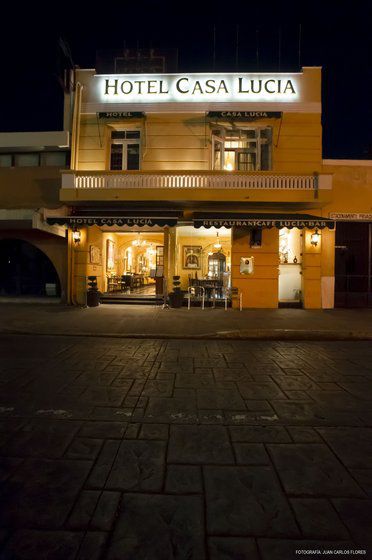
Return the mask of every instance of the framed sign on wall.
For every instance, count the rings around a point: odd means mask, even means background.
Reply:
[[[183,246],[183,269],[192,269],[196,270],[201,269],[201,264],[202,246],[192,246],[186,245],[188,246]]]

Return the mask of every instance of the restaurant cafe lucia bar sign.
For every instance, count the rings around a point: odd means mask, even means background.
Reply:
[[[188,75],[171,74],[151,75],[147,76],[142,74],[130,75],[119,75],[96,75],[95,78],[99,96],[101,101],[106,103],[133,102],[137,103],[178,102],[186,101],[191,102],[212,101],[216,102],[283,101],[289,102],[298,100],[299,88],[298,77],[294,74],[192,74]]]

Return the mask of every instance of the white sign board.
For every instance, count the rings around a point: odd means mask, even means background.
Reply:
[[[274,73],[238,74],[234,73],[222,74],[168,74],[98,75],[94,76],[96,95],[101,103],[170,103],[185,102],[189,103],[216,102],[293,102],[298,101],[300,94],[300,82],[298,74],[282,74]]]
[[[372,221],[372,213],[330,213],[329,216],[331,219],[343,221]]]

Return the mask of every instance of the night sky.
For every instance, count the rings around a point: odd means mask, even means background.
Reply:
[[[61,36],[70,47],[74,64],[84,68],[95,67],[96,50],[128,48],[179,48],[179,71],[213,71],[213,27],[216,31],[215,71],[279,71],[295,71],[299,70],[299,21],[301,21],[301,43],[300,66],[323,66],[323,158],[365,159],[372,157],[371,124],[371,25],[366,4],[356,4],[351,15],[339,4],[337,20],[320,5],[314,3],[312,16],[317,15],[316,22],[303,14],[296,18],[279,18],[275,23],[266,21],[265,7],[270,11],[270,4],[262,4],[262,14],[252,10],[252,3],[200,3],[197,17],[191,17],[191,4],[185,5],[185,16],[174,11],[185,4],[154,2],[139,2],[135,8],[127,2],[107,2],[102,4],[102,13],[86,3],[81,8],[52,3],[44,10],[32,3],[26,12],[22,7],[22,20],[17,19],[16,9],[9,8],[7,19],[3,19],[0,43],[2,56],[2,85],[0,97],[0,131],[59,130],[62,126],[62,90],[57,78],[61,71],[62,57],[58,43]],[[236,65],[236,25],[239,24],[239,57]],[[227,6],[235,7],[228,18]],[[281,36],[281,54],[279,62],[279,36]]]

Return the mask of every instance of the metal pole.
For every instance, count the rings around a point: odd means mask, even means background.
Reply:
[[[189,286],[188,291],[188,310],[190,310],[191,302],[191,289]]]
[[[203,287],[201,287],[202,291],[202,310],[204,310],[205,306],[205,288]]]
[[[168,309],[169,307],[168,303],[167,302],[167,279],[164,275],[163,280],[163,302],[162,309]]]

